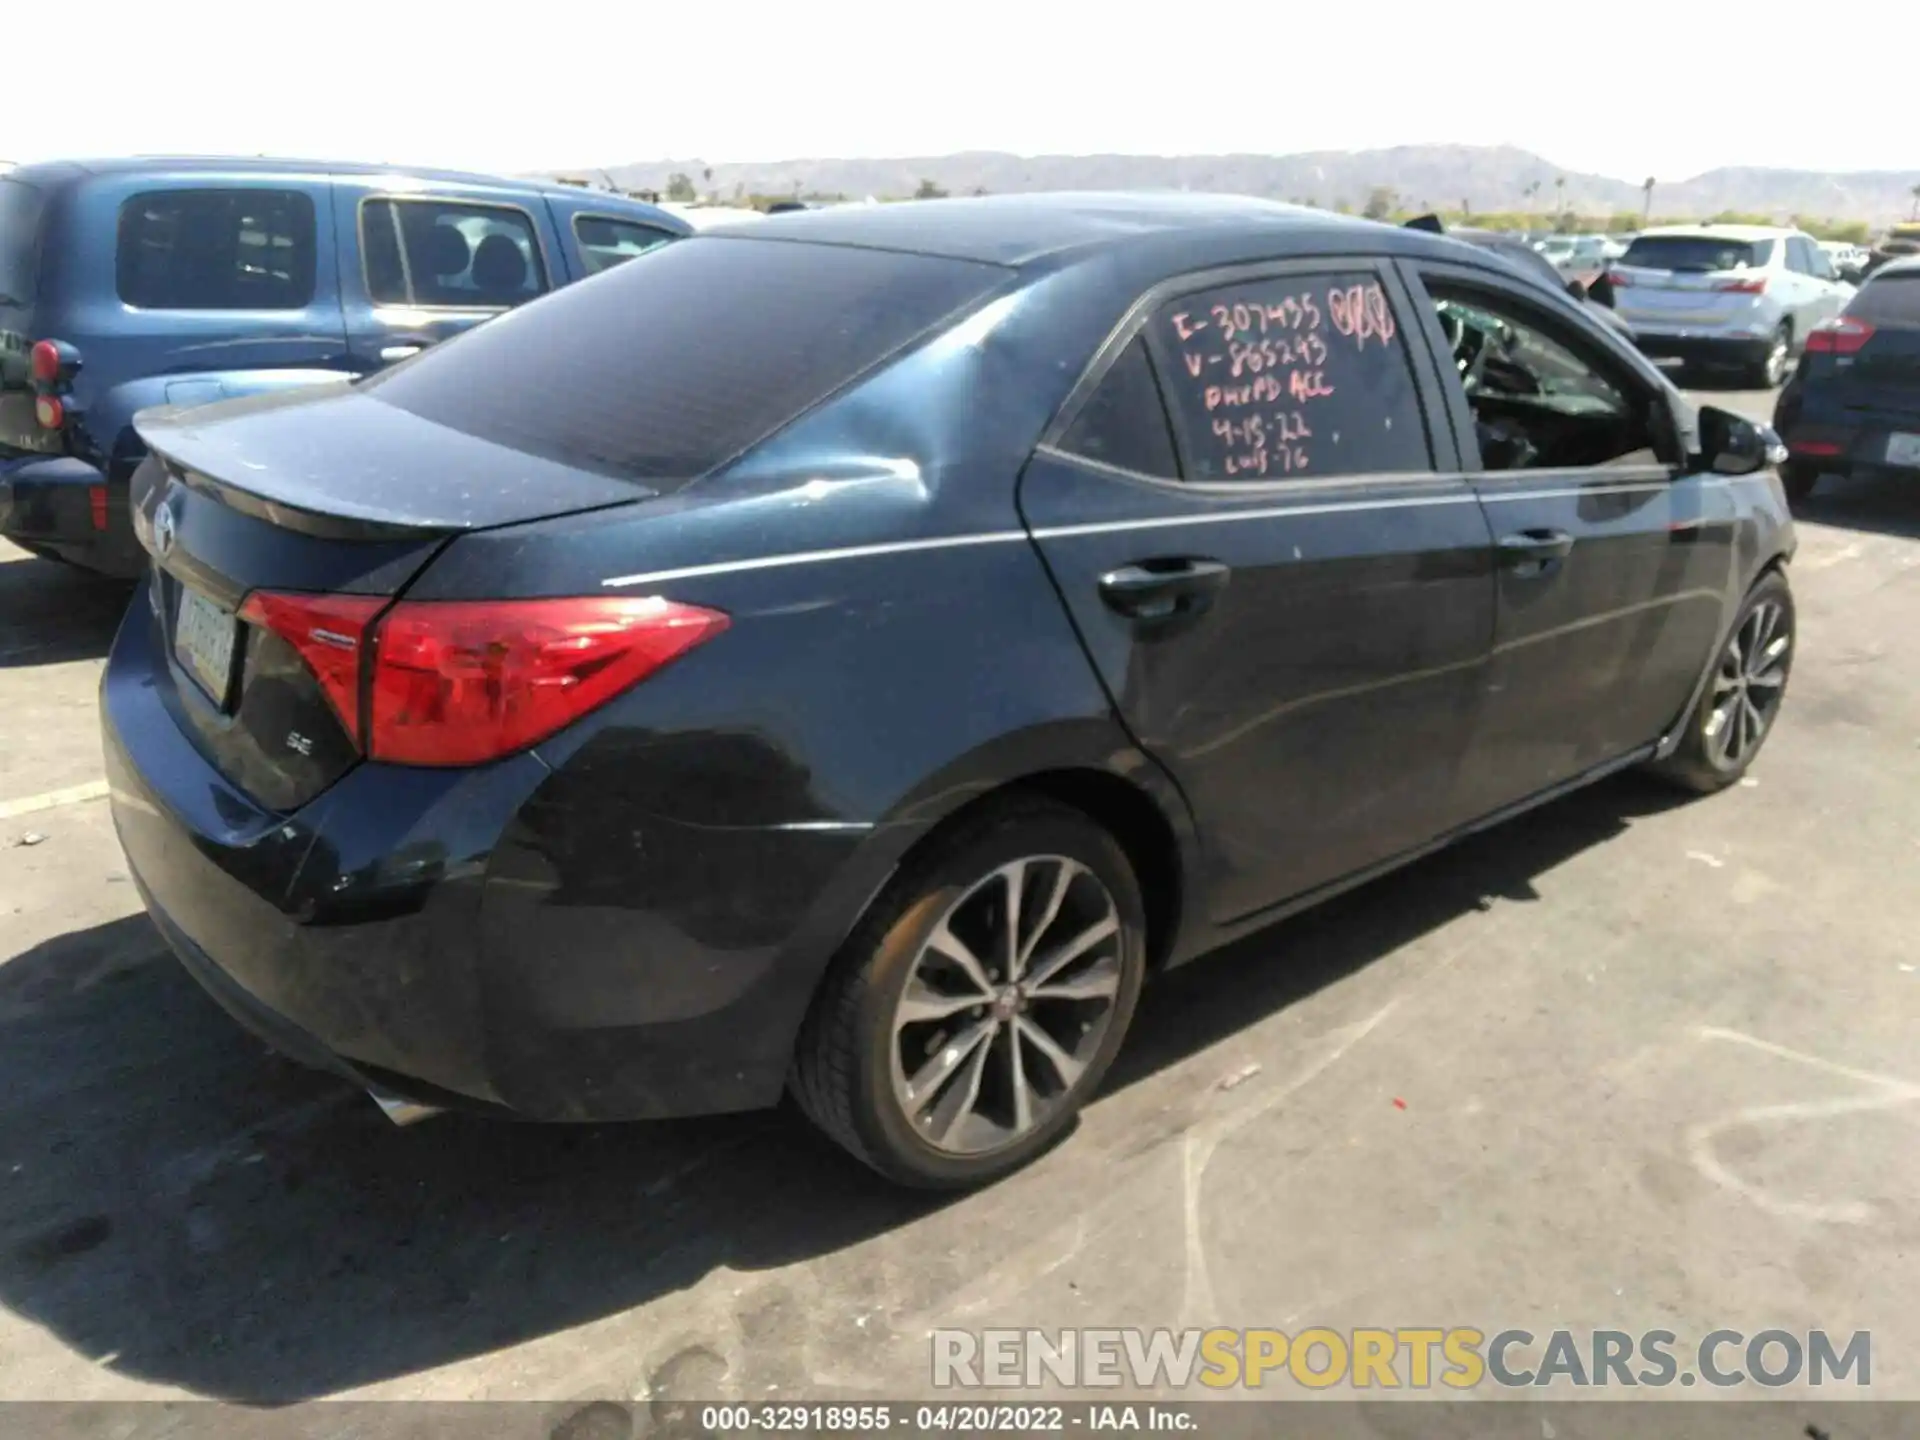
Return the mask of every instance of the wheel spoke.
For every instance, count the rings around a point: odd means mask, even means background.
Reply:
[[[1749,696],[1743,695],[1741,703],[1743,708],[1746,724],[1746,732],[1749,745],[1757,744],[1765,725],[1764,717]]]
[[[1067,1000],[1078,1001],[1108,999],[1116,995],[1121,981],[1117,959],[1101,961],[1066,979],[1047,984],[1027,987],[1030,999]]]
[[[907,1084],[905,1097],[909,1116],[917,1119],[924,1113],[930,1100],[940,1088],[991,1036],[997,1026],[993,1020],[979,1021],[953,1038],[922,1066]]]
[[[1790,636],[1780,635],[1752,659],[1748,672],[1749,681],[1756,681],[1765,676],[1772,675],[1781,668],[1790,646]]]
[[[1055,869],[1054,881],[1041,914],[1018,951],[1010,978],[1016,980],[1021,978],[1037,946],[1057,918],[1072,881],[1082,868],[1077,863],[1063,859]]]
[[[1006,893],[1003,932],[1005,955],[1000,974],[1002,978],[1009,981],[1016,978],[1021,955],[1020,934],[1020,923],[1028,861],[1023,859],[1002,868]]]
[[[1066,966],[1082,956],[1095,945],[1118,932],[1117,917],[1110,911],[1106,916],[1039,961],[1027,978],[1029,989],[1043,986]]]
[[[927,947],[954,961],[983,995],[991,994],[994,988],[981,961],[967,945],[953,934],[947,920],[943,919],[927,942]]]
[[[964,995],[945,994],[932,989],[917,974],[908,984],[896,1012],[896,1029],[906,1025],[942,1019],[966,1009],[986,1004],[991,997],[984,992]]]
[[[1014,1131],[1021,1135],[1031,1128],[1034,1118],[1033,1091],[1025,1070],[1022,1037],[1017,1025],[1006,1030],[1009,1058],[1009,1085],[1012,1101]]]
[[[1731,719],[1731,734],[1726,754],[1729,762],[1736,762],[1744,754],[1747,747],[1747,703],[1743,694],[1733,701]]]
[[[1016,1033],[1026,1038],[1046,1058],[1065,1088],[1072,1088],[1084,1071],[1084,1065],[1061,1047],[1042,1027],[1026,1016],[1022,1015],[1015,1018]]]
[[[1723,695],[1736,688],[1740,683],[1740,678],[1737,674],[1729,676],[1724,667],[1716,673],[1713,684],[1713,692],[1716,697]]]
[[[951,1139],[964,1120],[973,1114],[978,1101],[983,1075],[992,1048],[990,1028],[987,1043],[976,1044],[964,1061],[959,1075],[946,1089],[927,1117],[929,1129],[936,1140],[944,1144]]]

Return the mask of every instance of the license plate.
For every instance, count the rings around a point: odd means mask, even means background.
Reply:
[[[182,588],[175,630],[175,650],[181,661],[214,701],[224,707],[230,686],[236,633],[236,624],[232,612],[192,590]]]
[[[1886,464],[1920,468],[1920,434],[1897,432],[1888,435],[1885,454]]]

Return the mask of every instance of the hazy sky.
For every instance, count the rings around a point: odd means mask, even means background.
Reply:
[[[781,4],[635,0],[629,4],[330,0],[304,7],[208,0],[181,7],[111,0],[83,6],[60,21],[58,55],[28,60],[33,25],[11,27],[0,160],[138,152],[268,153],[514,170],[695,157],[711,162],[808,157],[926,155],[973,148],[1035,153],[1274,153],[1434,142],[1515,143],[1569,169],[1675,181],[1720,164],[1920,171],[1920,131],[1910,122],[1912,47],[1862,45],[1803,22],[1805,64],[1792,58],[1791,11],[1682,0],[1624,8],[1543,0],[1114,0],[1101,4],[990,0],[804,0]],[[1844,105],[1816,99],[1825,84],[1844,89]]]

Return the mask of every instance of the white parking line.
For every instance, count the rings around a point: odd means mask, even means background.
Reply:
[[[107,782],[100,780],[11,801],[0,801],[0,822],[42,811],[104,798],[108,793]]]

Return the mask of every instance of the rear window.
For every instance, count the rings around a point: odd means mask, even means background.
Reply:
[[[642,265],[621,265],[479,327],[361,383],[367,394],[425,419],[515,449],[650,483],[689,480],[727,461],[1009,277],[1000,267],[911,254],[779,241],[694,236],[660,248]]]
[[[313,299],[315,278],[315,218],[312,200],[301,192],[251,189],[205,189],[149,192],[129,198],[120,211],[116,260],[116,287],[124,304],[144,309],[237,310],[285,310],[305,308]]]
[[[1873,275],[1844,308],[1846,314],[1877,326],[1886,325],[1920,327],[1920,269]]]
[[[1638,237],[1628,247],[1620,263],[1630,266],[1679,272],[1703,273],[1765,267],[1770,262],[1776,241],[1769,239],[1747,241],[1710,236],[1667,235]]]
[[[44,203],[41,191],[22,182],[0,179],[0,304],[27,305],[33,303],[36,280],[40,220]]]

